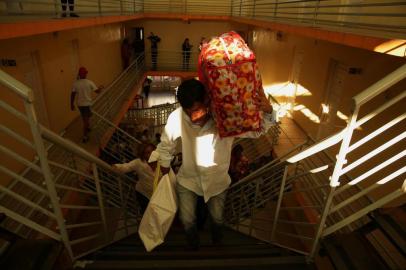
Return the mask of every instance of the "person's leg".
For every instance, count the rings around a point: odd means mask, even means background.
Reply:
[[[186,57],[186,69],[189,70],[190,56],[190,52]]]
[[[224,207],[226,196],[226,191],[222,192],[222,193],[210,198],[208,202],[207,201],[208,208],[211,218],[211,226],[212,240],[214,244],[219,244],[222,242],[223,234],[224,212]]]
[[[192,250],[197,250],[199,247],[199,238],[197,230],[196,221],[196,212],[195,214],[196,209],[197,195],[193,192],[189,190],[178,184],[177,183],[176,190],[178,199],[179,217],[184,227],[186,235],[186,239],[189,246]]]
[[[83,142],[87,142],[89,139],[88,134],[90,127],[90,117],[88,116],[82,116],[83,126]]]
[[[66,17],[67,2],[69,0],[61,0],[62,12],[62,17]]]
[[[136,192],[137,200],[139,204],[142,214],[144,213],[148,205],[149,201],[149,199],[142,194],[137,191]]]
[[[199,196],[197,200],[196,214],[197,220],[197,226],[198,230],[203,230],[207,217],[208,214],[207,207],[202,196]]]
[[[72,11],[74,11],[74,0],[68,0],[69,2],[70,17],[78,17],[78,15]]]
[[[89,106],[78,106],[82,118],[83,126],[83,137],[82,142],[86,143],[89,139],[88,134],[90,130],[90,123],[91,111]]]
[[[153,70],[156,70],[157,64],[157,53],[154,49],[151,53],[152,59],[152,64]]]

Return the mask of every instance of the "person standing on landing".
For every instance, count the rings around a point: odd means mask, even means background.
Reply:
[[[89,140],[88,134],[90,130],[90,119],[92,114],[91,110],[92,100],[92,92],[100,93],[101,89],[103,89],[103,86],[98,87],[90,80],[86,79],[88,72],[85,67],[80,67],[78,74],[78,80],[73,84],[70,101],[71,105],[71,110],[74,111],[75,107],[74,103],[76,98],[76,103],[78,108],[80,112],[83,123],[83,137],[82,142],[85,143]]]

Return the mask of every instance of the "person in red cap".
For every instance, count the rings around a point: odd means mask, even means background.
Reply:
[[[71,96],[71,111],[75,110],[75,106],[74,104],[76,98],[76,103],[81,115],[83,123],[83,137],[82,142],[85,143],[89,140],[88,134],[90,130],[90,118],[92,114],[90,108],[92,104],[92,92],[100,93],[103,86],[98,87],[90,80],[86,79],[88,72],[85,67],[80,67],[78,74],[78,80],[73,84]]]

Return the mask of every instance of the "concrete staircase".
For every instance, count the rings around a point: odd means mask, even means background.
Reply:
[[[221,246],[215,246],[211,243],[209,231],[200,231],[201,248],[197,251],[187,251],[185,248],[185,237],[180,226],[173,226],[167,237],[166,242],[148,254],[137,234],[115,243],[88,256],[79,261],[76,265],[81,265],[88,269],[204,269],[310,269],[314,269],[312,265],[306,264],[305,257],[245,235],[229,229],[225,230],[224,241]]]

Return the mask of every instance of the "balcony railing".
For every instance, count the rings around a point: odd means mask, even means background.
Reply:
[[[244,18],[328,29],[338,31],[351,32],[363,29],[363,34],[393,38],[404,38],[406,34],[406,2],[398,0],[391,1],[383,0],[368,1],[306,0],[227,0],[223,1],[207,0],[181,0],[177,1],[159,0],[77,0],[74,6],[74,13],[82,17],[145,14],[176,14],[190,16],[219,16],[233,18]],[[58,17],[69,16],[69,12],[65,13],[60,0],[17,0],[13,1],[5,0],[0,0],[0,12],[2,16],[2,21],[7,22],[11,16],[11,21],[26,17],[33,18]],[[66,12],[70,7],[66,6]]]

